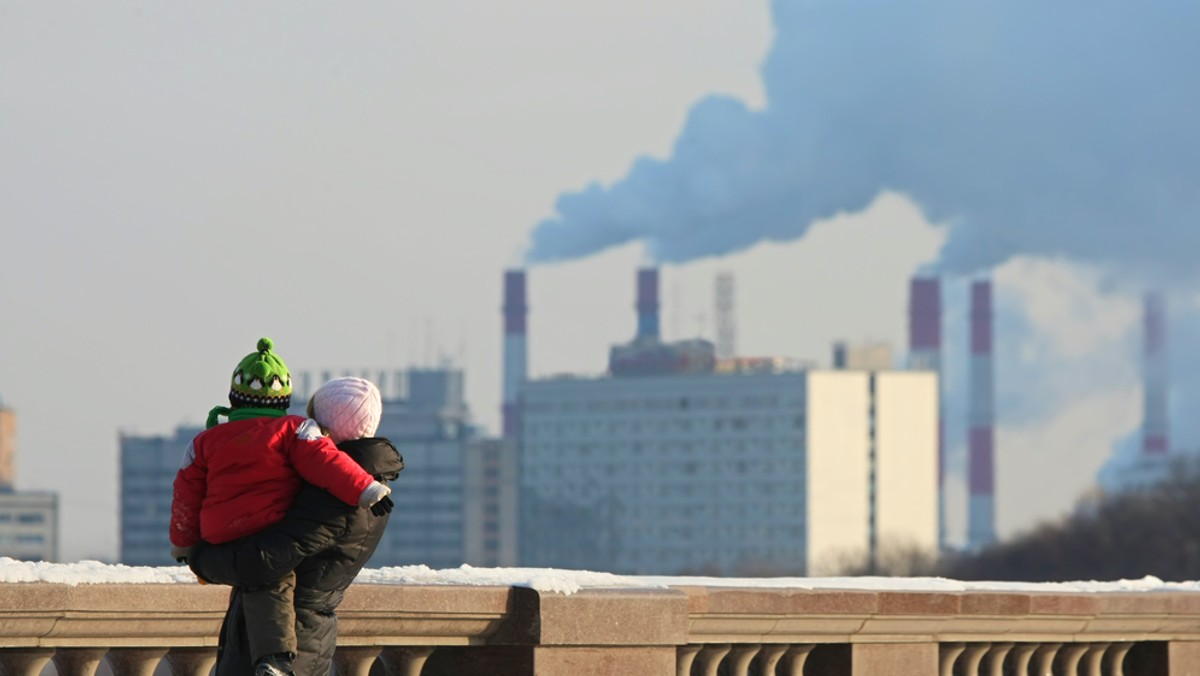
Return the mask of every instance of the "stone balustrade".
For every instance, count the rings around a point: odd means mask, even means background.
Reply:
[[[516,587],[422,586],[357,584],[343,603],[336,669],[339,674],[369,676],[1003,676],[1200,676],[1200,593],[1188,592],[928,592],[697,587],[586,589],[569,596]],[[228,588],[187,584],[90,584],[0,583],[0,675],[37,676],[52,661],[60,676],[92,676],[104,660],[117,676],[149,676],[157,670],[180,676],[207,675],[215,661],[215,646]]]

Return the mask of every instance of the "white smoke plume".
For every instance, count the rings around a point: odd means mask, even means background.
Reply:
[[[1139,276],[1194,281],[1200,260],[1200,136],[1194,123],[1199,109],[1200,3],[1164,0],[1135,3],[1113,0],[913,0],[885,3],[862,0],[776,0],[772,3],[776,38],[762,70],[768,103],[759,111],[729,97],[711,96],[694,105],[668,159],[638,158],[626,176],[608,187],[594,184],[558,197],[555,215],[535,226],[527,256],[531,263],[577,258],[639,240],[656,261],[678,262],[740,250],[761,241],[801,238],[815,219],[861,209],[885,188],[906,193],[949,232],[938,266],[949,273],[990,268],[1018,255],[1061,257]]]

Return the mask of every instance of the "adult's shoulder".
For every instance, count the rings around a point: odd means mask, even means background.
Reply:
[[[403,457],[396,447],[389,439],[381,437],[369,437],[354,440],[344,441],[337,446],[362,466],[365,470],[374,475],[391,475],[399,473],[404,467]]]

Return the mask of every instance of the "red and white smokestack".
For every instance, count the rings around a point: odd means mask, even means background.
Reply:
[[[637,271],[637,301],[636,306],[638,319],[636,339],[660,341],[659,316],[659,272],[657,268],[644,268]]]
[[[1142,456],[1158,456],[1169,452],[1168,389],[1168,360],[1166,338],[1167,323],[1165,299],[1161,292],[1147,292],[1143,300],[1144,323],[1144,388],[1142,446]]]
[[[502,412],[502,437],[508,439],[516,438],[520,419],[519,410],[519,399],[520,389],[527,376],[527,329],[526,274],[524,270],[510,270],[505,272],[503,308],[504,326],[503,385]]]
[[[939,378],[938,455],[938,546],[944,548],[946,543],[944,489],[944,427],[941,407],[942,393],[941,371],[942,351],[942,315],[941,282],[938,278],[917,278],[910,280],[909,301],[909,368],[913,370],[925,370],[937,372]]]
[[[968,462],[969,492],[967,541],[970,549],[979,549],[995,542],[994,473],[994,379],[992,287],[991,280],[975,281],[971,286],[970,309],[970,380]]]

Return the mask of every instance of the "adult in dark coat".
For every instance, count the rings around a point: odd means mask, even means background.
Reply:
[[[296,676],[328,676],[337,639],[337,609],[347,588],[375,551],[389,520],[389,514],[376,515],[367,509],[349,507],[319,487],[304,485],[284,519],[268,529],[229,544],[199,546],[188,558],[189,567],[203,580],[235,586],[219,637],[217,676],[250,676],[255,669],[248,646],[239,587],[270,586],[294,569],[296,573],[295,606],[298,653],[292,665]],[[403,467],[403,459],[391,442],[382,438],[363,438],[340,442],[338,446],[378,480],[395,481]]]

